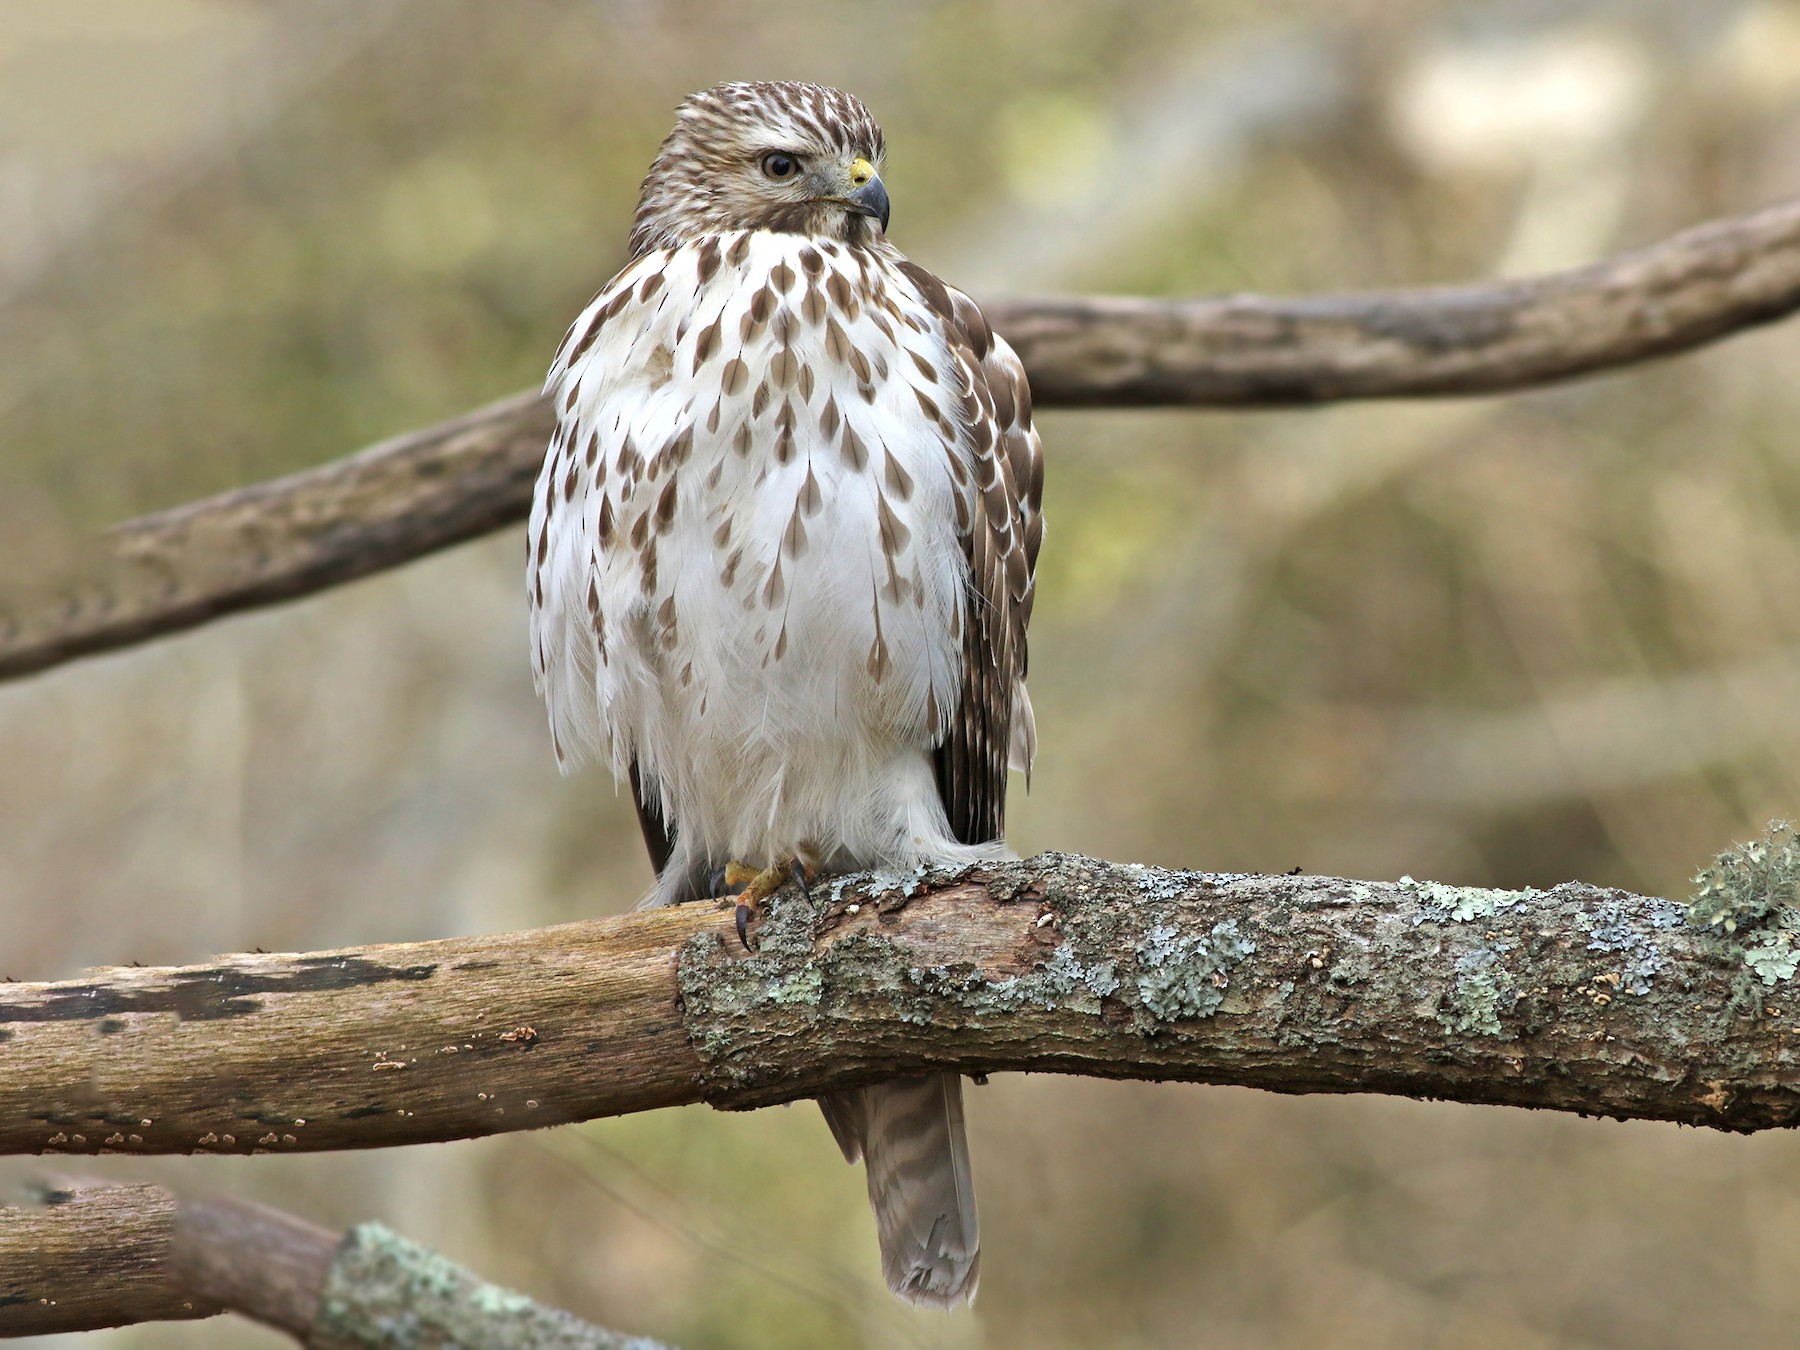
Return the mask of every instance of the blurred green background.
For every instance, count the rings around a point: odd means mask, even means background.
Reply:
[[[97,525],[310,464],[537,382],[569,318],[618,263],[638,182],[683,93],[725,78],[813,78],[859,92],[887,129],[896,242],[972,293],[1321,291],[1479,278],[1572,265],[1800,190],[1800,7],[1782,0],[1312,0],[1099,6],[1054,0],[818,5],[545,0],[0,0],[0,561],[21,583]],[[1185,866],[1515,885],[1578,879],[1677,896],[1714,850],[1800,808],[1800,334],[1790,324],[1636,372],[1508,399],[1269,413],[1044,413],[1049,523],[1032,644],[1041,751],[1031,796],[1015,787],[1013,843]],[[100,1160],[82,1169],[256,1196],[333,1226],[376,1217],[501,1281],[605,1323],[694,1346],[1557,1347],[1792,1343],[1800,1304],[1800,1143],[1440,1105],[1012,1076],[970,1094],[986,1253],[978,1307],[951,1319],[909,1312],[882,1290],[861,1185],[810,1108],[735,1116],[698,1109],[396,1153],[249,1159]],[[527,671],[520,540],[508,534],[309,601],[0,688],[0,976],[59,979],[85,966],[495,931],[624,909],[649,883],[631,811],[602,774],[559,780]],[[86,1337],[95,1348],[283,1345],[245,1324],[220,1321]]]

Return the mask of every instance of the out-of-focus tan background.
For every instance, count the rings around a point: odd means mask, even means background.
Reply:
[[[537,382],[570,316],[618,263],[637,184],[681,94],[724,78],[808,77],[861,93],[887,129],[896,242],[979,297],[1040,292],[1307,292],[1477,278],[1573,265],[1800,189],[1800,6],[1780,0],[1315,0],[1100,6],[1060,0],[861,5],[433,0],[17,0],[0,4],[0,555],[15,578],[103,523],[300,467]],[[1508,399],[1274,413],[1045,413],[1049,524],[1032,649],[1042,757],[1010,815],[1015,845],[1181,865],[1519,885],[1575,878],[1677,896],[1709,854],[1800,802],[1800,332],[1791,324],[1637,372]],[[1008,1077],[970,1095],[986,1249],[979,1307],[949,1320],[905,1311],[881,1290],[861,1185],[810,1108],[734,1116],[699,1109],[390,1154],[95,1162],[90,1170],[261,1197],[333,1226],[376,1217],[493,1277],[607,1324],[696,1346],[1659,1347],[1793,1343],[1800,1309],[1800,1143],[1397,1101]],[[0,976],[62,978],[90,965],[484,932],[621,910],[649,881],[629,808],[601,775],[558,779],[526,668],[520,540],[509,534],[310,601],[0,688]],[[84,1347],[278,1346],[272,1334],[226,1321],[94,1335]]]

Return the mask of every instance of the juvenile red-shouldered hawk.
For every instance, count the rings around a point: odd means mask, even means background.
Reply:
[[[689,97],[643,184],[626,265],[572,324],[548,376],[560,420],[538,484],[528,543],[534,667],[564,769],[598,757],[630,783],[659,880],[649,904],[708,895],[728,862],[771,869],[795,858],[833,873],[1001,857],[1007,768],[1029,769],[1036,734],[1025,686],[1027,629],[1040,536],[1041,458],[1023,366],[969,300],[888,244],[883,134],[855,97],[803,83],[729,83]],[[888,1284],[911,1301],[946,1306],[974,1295],[980,1255],[958,1075],[944,1074],[831,1095],[821,1105],[848,1160],[864,1159]]]

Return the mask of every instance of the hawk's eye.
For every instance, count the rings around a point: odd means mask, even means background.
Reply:
[[[779,181],[790,179],[800,171],[798,161],[791,155],[780,152],[773,152],[764,156],[761,161],[762,170],[768,178]]]

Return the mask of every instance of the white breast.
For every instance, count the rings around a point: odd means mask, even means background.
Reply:
[[[928,758],[957,702],[968,574],[955,523],[971,509],[969,459],[948,408],[951,357],[917,294],[883,255],[776,234],[722,235],[643,257],[622,272],[577,321],[549,381],[562,418],[541,478],[531,526],[534,654],[564,764],[601,754],[621,778],[635,759],[675,827],[680,868],[774,859],[808,846],[846,866],[954,855]]]

